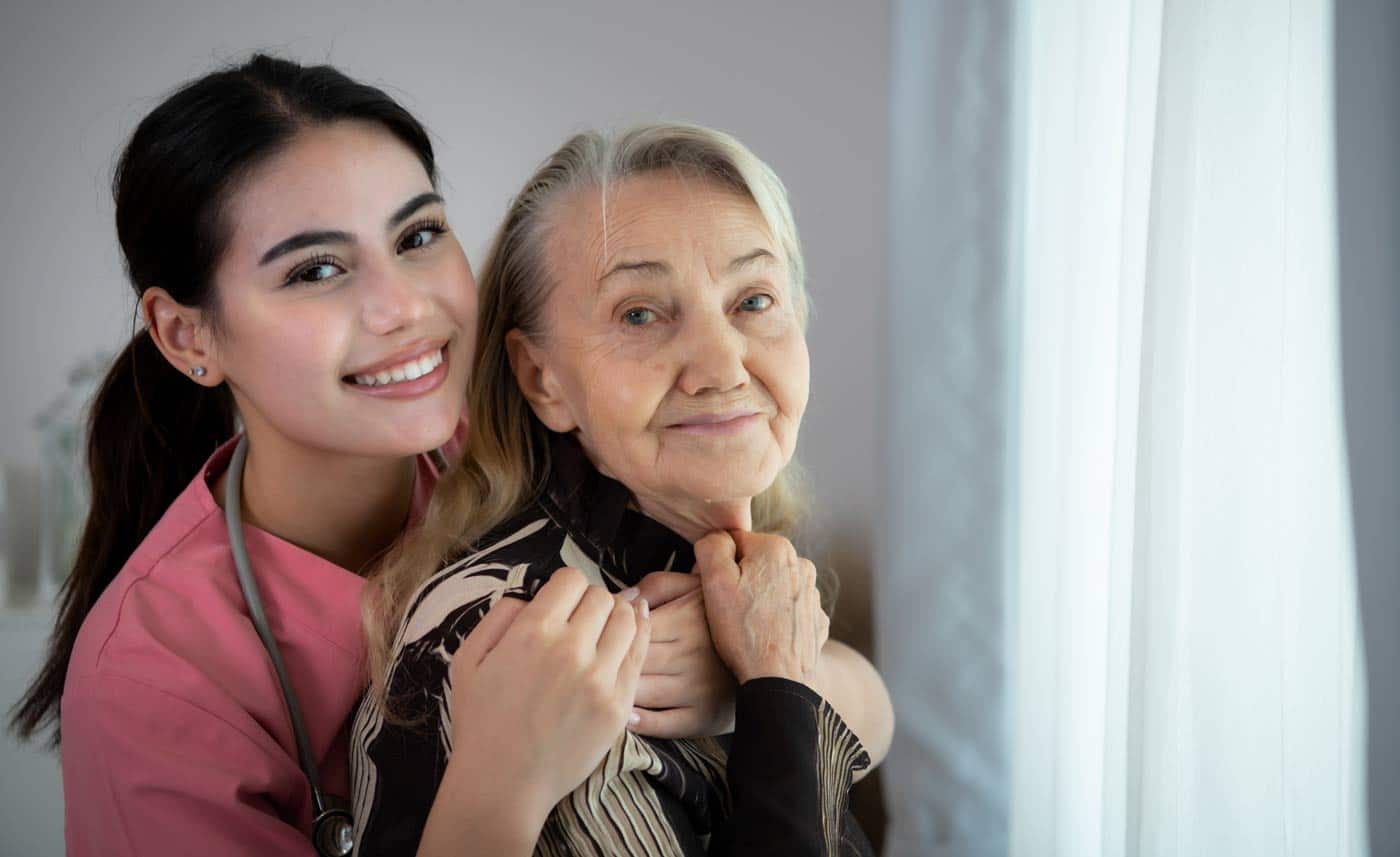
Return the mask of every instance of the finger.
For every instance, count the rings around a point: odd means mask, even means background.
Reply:
[[[646,597],[654,610],[693,591],[698,591],[701,582],[695,574],[659,571],[648,574],[636,585],[642,597]]]
[[[781,554],[791,552],[795,557],[795,551],[788,540],[780,536],[767,533],[757,533],[745,530],[735,530],[730,532],[736,547],[736,554],[739,560],[749,557],[770,552]]]
[[[597,653],[599,668],[617,673],[635,638],[639,621],[638,605],[642,599],[632,603],[615,598],[614,605],[598,638]]]
[[[643,665],[643,675],[656,674],[674,674],[680,672],[684,661],[685,648],[673,641],[665,642],[657,640],[658,631],[656,625],[653,621],[652,632],[652,639],[648,649],[647,658]]]
[[[651,709],[660,709],[682,707],[695,701],[696,696],[694,683],[687,676],[647,674],[644,668],[638,682],[634,705]]]
[[[601,586],[594,585],[587,588],[568,620],[569,629],[591,648],[595,647],[616,605],[621,604],[630,607],[628,603],[616,597]]]
[[[694,548],[696,559],[696,571],[706,571],[713,567],[734,564],[736,556],[736,544],[734,538],[729,532],[716,531],[706,535],[695,543]]]
[[[718,532],[707,535],[695,543],[696,564],[695,570],[701,577],[702,585],[706,588],[725,583],[733,584],[739,579],[739,568],[736,562],[736,543],[729,533]]]
[[[636,632],[627,651],[618,668],[618,690],[620,697],[629,701],[634,699],[641,672],[641,667],[644,662],[651,636],[651,625],[648,605],[645,600],[638,598],[638,603]]]
[[[572,613],[587,590],[589,584],[581,571],[568,567],[564,567],[557,570],[543,586],[539,589],[530,605],[530,612],[539,616],[554,619],[561,623],[565,622]]]
[[[698,710],[688,707],[682,707],[662,710],[653,710],[645,708],[633,708],[634,719],[628,726],[629,730],[638,734],[657,738],[680,739],[698,735],[705,731]]]
[[[515,597],[502,597],[490,609],[480,622],[468,634],[461,642],[454,658],[464,658],[466,664],[473,665],[479,664],[490,651],[496,647],[527,602]]]
[[[699,589],[652,611],[653,633],[653,643],[670,643],[685,639],[691,639],[702,635],[708,635],[708,630],[705,626],[703,603]]]

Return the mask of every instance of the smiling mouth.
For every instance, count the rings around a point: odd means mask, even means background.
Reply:
[[[444,362],[446,344],[436,350],[424,355],[378,371],[374,373],[346,376],[345,380],[353,385],[370,388],[388,386],[415,380],[430,374]]]
[[[738,433],[748,428],[752,423],[760,418],[760,413],[749,411],[717,414],[698,415],[667,427],[689,435],[725,435]]]

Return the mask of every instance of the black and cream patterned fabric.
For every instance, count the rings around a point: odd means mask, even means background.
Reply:
[[[595,583],[620,592],[654,570],[690,571],[695,559],[689,542],[629,506],[630,494],[621,484],[596,472],[571,436],[553,437],[551,482],[531,506],[481,541],[478,549],[435,574],[415,594],[396,641],[388,688],[398,718],[388,721],[381,707],[366,699],[355,718],[351,752],[358,855],[413,855],[451,751],[448,666],[458,645],[500,597],[530,598],[561,565],[577,568]],[[834,709],[806,686],[775,677],[747,681],[737,692],[735,734],[675,741],[646,738],[624,731],[588,779],[553,808],[536,848],[536,855],[699,855],[703,854],[868,855],[871,847],[847,809],[852,773],[869,765],[869,757]],[[490,759],[481,759],[481,776],[492,776]]]

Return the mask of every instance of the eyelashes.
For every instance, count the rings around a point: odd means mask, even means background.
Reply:
[[[435,242],[437,237],[449,231],[445,222],[438,218],[424,218],[410,225],[404,232],[397,246],[400,252],[404,252],[423,248]],[[406,241],[425,232],[433,234],[433,238],[418,244],[408,247],[404,246]]]
[[[283,278],[283,287],[299,287],[313,285],[330,280],[346,272],[346,268],[334,255],[319,253],[294,265]],[[396,253],[400,255],[426,249],[437,242],[437,238],[451,230],[441,218],[429,217],[414,222],[404,230],[395,246]],[[423,238],[425,234],[432,237]]]
[[[289,271],[284,280],[283,286],[299,286],[312,285],[331,278],[337,274],[330,273],[323,276],[307,277],[312,273],[332,268],[343,274],[344,270],[333,256],[325,254],[319,254],[298,264]]]

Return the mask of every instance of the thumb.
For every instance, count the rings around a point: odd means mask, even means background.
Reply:
[[[655,609],[688,593],[699,588],[701,584],[700,579],[694,574],[660,571],[646,574],[637,585],[640,595],[646,598],[650,606]]]
[[[462,641],[454,657],[466,657],[469,665],[479,664],[491,650],[496,647],[527,602],[519,598],[503,595],[480,622]]]
[[[736,563],[736,542],[729,532],[717,531],[707,534],[695,543],[694,548],[696,559],[695,571],[703,576],[708,576],[718,572],[730,572],[736,577],[738,573],[738,567]]]

